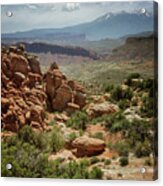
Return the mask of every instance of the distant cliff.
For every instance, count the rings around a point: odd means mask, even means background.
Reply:
[[[24,42],[23,44],[25,47],[27,51],[27,52],[38,53],[47,53],[49,52],[53,54],[62,54],[72,56],[78,56],[87,57],[91,58],[95,60],[96,59],[98,59],[98,55],[94,52],[89,50],[87,50],[81,47],[64,46],[54,45],[43,43],[26,43]],[[15,44],[17,45],[21,44],[19,43]]]
[[[131,37],[127,38],[125,44],[121,46],[114,49],[113,49],[112,53],[111,58],[118,60],[145,60],[143,59],[149,60],[153,59],[155,57],[154,50],[155,52],[154,48],[156,47],[157,43],[157,38],[153,35],[151,35],[147,37]]]

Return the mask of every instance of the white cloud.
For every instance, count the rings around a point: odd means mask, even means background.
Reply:
[[[33,9],[37,9],[37,6],[33,4],[28,4],[28,6],[27,4],[28,8]]]
[[[73,11],[78,10],[80,8],[80,4],[78,3],[66,3],[64,7],[63,5],[63,9],[61,10],[70,12]]]
[[[1,26],[2,24],[2,33],[7,33],[12,32],[29,30],[37,28],[58,28],[75,25],[87,22],[93,21],[99,17],[111,12],[116,13],[121,11],[134,12],[139,11],[142,7],[146,9],[149,13],[153,11],[153,2],[141,2],[143,3],[138,2],[134,2],[131,4],[123,2],[116,2],[118,3],[113,2],[93,3],[63,3],[35,4],[31,4],[15,5],[2,5],[1,13],[2,21]],[[6,14],[7,11],[13,11],[13,17],[7,17]]]

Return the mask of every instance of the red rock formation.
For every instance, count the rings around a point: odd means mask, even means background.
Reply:
[[[2,92],[1,90],[2,98],[1,102],[2,108],[2,115],[1,119],[2,123],[2,128],[6,130],[16,132],[25,125],[29,125],[34,128],[41,130],[45,130],[47,126],[45,122],[45,108],[46,104],[51,106],[53,110],[60,111],[66,111],[70,114],[75,111],[81,109],[85,104],[85,99],[84,88],[80,85],[73,81],[68,81],[66,77],[61,72],[58,67],[56,63],[53,63],[44,78],[43,77],[40,68],[38,60],[35,56],[30,55],[26,53],[23,44],[17,47],[13,46],[9,47],[2,47],[2,69],[1,73],[2,87]],[[45,80],[45,82],[43,82],[43,78]]]
[[[15,132],[27,124],[31,126],[40,130],[46,129],[44,105],[46,104],[46,95],[43,90],[41,73],[39,63],[35,62],[34,57],[32,62],[28,60],[28,56],[24,51],[24,47],[20,45],[19,47],[11,47],[2,49],[2,84],[1,91],[2,97],[1,101],[2,109],[2,115],[1,119],[2,123],[2,127],[3,129]],[[33,58],[30,56],[30,60]]]
[[[46,92],[48,96],[48,102],[49,102],[52,109],[52,110],[61,111],[65,110],[66,111],[70,114],[75,111],[80,109],[84,107],[86,103],[86,98],[85,94],[84,87],[80,85],[76,82],[71,80],[68,81],[66,77],[62,74],[58,67],[56,63],[53,63],[48,71],[45,76],[46,76],[45,83],[46,81]]]

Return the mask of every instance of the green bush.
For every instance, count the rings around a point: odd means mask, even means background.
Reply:
[[[111,164],[111,160],[109,159],[105,159],[104,164],[106,165],[110,165]]]
[[[44,149],[43,150],[47,149],[48,145],[47,147],[48,140],[45,134],[46,133],[40,132],[34,132],[31,127],[30,127],[27,125],[25,126],[19,131],[17,137],[18,135],[18,140],[19,140],[25,143],[28,143],[35,146],[37,148],[42,149],[40,150]]]
[[[69,134],[68,138],[70,142],[71,142],[77,138],[77,136],[75,132],[73,132]]]
[[[150,156],[150,155],[152,151],[151,144],[147,141],[143,142],[140,142],[136,144],[135,153],[135,155],[139,158],[143,157]]]
[[[56,152],[58,150],[62,147],[63,143],[63,139],[59,131],[59,129],[53,129],[53,131],[47,133],[41,132],[36,132],[32,130],[29,126],[26,126],[20,130],[17,135],[11,137],[2,142],[2,174],[3,176],[26,177],[57,177],[56,173],[55,175],[55,170],[56,170],[59,163],[58,161],[50,162],[48,160],[48,155],[52,150]],[[7,171],[6,166],[8,162],[12,164],[12,169]]]
[[[71,118],[67,121],[66,125],[69,127],[79,130],[80,129],[85,130],[88,119],[86,112],[82,111],[77,111],[79,112],[74,113]]]
[[[105,92],[110,92],[113,88],[114,90],[114,85],[109,85],[105,88]]]
[[[129,162],[127,157],[123,157],[119,159],[119,162],[121,166],[126,166],[130,163]]]
[[[131,100],[132,96],[133,96],[133,92],[132,92],[131,88],[128,88],[123,90],[121,86],[118,86],[114,88],[111,92],[111,98],[116,101],[120,101],[122,99],[127,99]]]
[[[63,137],[58,128],[54,127],[56,128],[53,128],[52,132],[51,132],[49,137],[50,141],[50,147],[51,147],[53,152],[56,152],[63,148],[65,143]]]
[[[121,111],[117,112],[111,114],[106,117],[105,118],[104,122],[107,129],[112,132],[118,132],[123,130],[127,130],[129,126],[129,122],[128,121],[125,117]]]
[[[88,179],[89,173],[86,168],[87,168],[87,164],[86,164],[82,162],[78,163],[74,161],[71,161],[71,162],[63,166],[61,166],[61,170],[62,174],[61,178],[67,178],[71,179],[69,178],[76,179]]]
[[[91,137],[99,139],[103,139],[103,133],[101,132],[96,132],[95,134],[91,135]]]
[[[37,177],[35,178],[42,177],[48,177],[50,173],[51,175],[53,169],[51,164],[48,161],[48,157],[45,153],[38,149],[34,146],[28,143],[23,143],[18,141],[16,145],[12,146],[8,147],[9,146],[5,143],[4,145],[2,142],[2,174],[3,176],[12,177]],[[8,162],[12,164],[12,169],[8,170],[6,169],[6,165]],[[50,169],[52,171],[49,171],[49,167]]]
[[[7,177],[22,177],[39,178],[43,177],[50,178],[62,178],[87,179],[91,178],[94,179],[102,177],[102,172],[98,169],[94,169],[89,171],[88,167],[90,166],[90,161],[86,159],[76,162],[71,160],[68,164],[63,163],[63,159],[59,159],[52,161],[48,161],[49,154],[52,150],[56,152],[58,150],[63,146],[62,136],[61,135],[59,129],[55,128],[50,132],[44,133],[35,132],[28,127],[23,128],[17,135],[7,138],[2,141],[2,161],[1,168],[2,176]],[[47,147],[43,148],[43,145],[38,145],[39,141],[43,140],[38,138],[44,138],[44,135],[47,139],[46,143]],[[6,164],[12,163],[12,169],[6,169]]]
[[[90,161],[91,164],[94,164],[100,161],[96,156],[95,156],[91,158]]]
[[[118,103],[118,106],[122,109],[124,110],[125,109],[129,107],[130,107],[130,101],[126,99],[122,99],[124,100],[120,100]]]
[[[153,130],[152,125],[150,122],[142,120],[135,119],[130,123],[130,127],[129,127],[127,132],[126,134],[126,138],[130,139],[130,144],[133,148],[134,147],[139,143],[137,142],[141,142],[142,145],[144,141],[148,141],[148,143],[151,143],[153,139],[153,133],[152,135],[151,130]]]
[[[128,75],[127,79],[136,79],[140,78],[140,74],[138,73],[132,73]]]
[[[155,100],[152,98],[151,98],[147,97],[149,98],[144,98],[143,101],[143,107],[142,105],[141,110],[142,116],[149,117],[153,117],[154,115],[154,108],[158,107],[157,106]]]
[[[140,74],[138,73],[131,73],[133,74],[129,74],[125,82],[126,85],[131,86],[132,80],[132,79],[136,79],[140,78]]]
[[[119,155],[120,156],[128,157],[130,149],[129,148],[129,144],[125,142],[120,142],[116,144],[114,148],[115,148]]]
[[[103,174],[100,168],[97,167],[93,167],[89,174],[89,179],[102,179]]]
[[[88,171],[89,161],[85,160],[83,160],[79,162],[78,163],[74,161],[72,161],[69,163],[63,166],[62,166],[61,170],[62,174],[61,178],[67,178],[71,179],[69,178],[76,179],[101,179],[103,175],[103,174],[100,168],[96,167],[92,168],[92,170],[90,171]]]

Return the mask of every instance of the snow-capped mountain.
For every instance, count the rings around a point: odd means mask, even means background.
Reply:
[[[46,38],[51,37],[56,34],[71,34],[69,35],[78,34],[83,34],[85,35],[87,40],[96,40],[108,38],[118,38],[122,37],[126,35],[130,35],[148,31],[154,31],[153,28],[154,22],[153,15],[145,10],[141,10],[143,11],[134,12],[130,13],[122,11],[123,12],[115,13],[108,13],[103,15],[91,22],[86,23],[68,27],[57,29],[53,28],[49,29],[37,29],[29,31],[23,32],[19,32],[12,34],[4,34],[3,33],[2,38],[6,37],[9,38]]]

